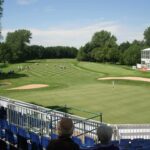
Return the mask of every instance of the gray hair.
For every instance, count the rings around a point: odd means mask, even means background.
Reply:
[[[59,136],[65,135],[66,136],[71,136],[73,134],[74,126],[74,125],[71,119],[69,118],[64,118],[66,117],[62,118],[58,123],[58,127],[57,125],[58,131]]]
[[[111,126],[105,125],[107,124],[103,124],[99,126],[97,130],[98,139],[99,139],[102,144],[108,144],[111,140],[113,131]]]

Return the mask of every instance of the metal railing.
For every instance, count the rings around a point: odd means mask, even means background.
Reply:
[[[116,138],[117,140],[124,139],[140,139],[138,138],[146,139],[150,139],[150,124],[116,124],[118,125],[113,125],[113,127],[116,127]]]
[[[87,118],[77,116],[64,112],[59,111],[59,109],[57,110],[50,109],[39,106],[33,104],[27,103],[20,101],[18,101],[4,97],[0,96],[0,106],[6,107],[7,111],[7,121],[12,124],[16,125],[16,126],[24,128],[27,130],[36,132],[42,135],[45,134],[49,135],[52,133],[57,133],[57,125],[59,121],[61,118],[66,116],[72,119],[75,127],[74,136],[80,137],[81,139],[85,137],[86,136],[92,137],[93,139],[97,139],[96,131],[98,127],[102,122],[102,116],[101,112],[100,114],[91,113],[91,117]],[[150,139],[150,124],[110,124],[114,130],[112,139],[114,140],[127,139],[135,139],[137,138]],[[96,121],[92,119],[98,118],[98,116],[100,121]],[[86,113],[90,113],[90,112],[82,110]],[[80,109],[74,108],[70,108],[73,109],[79,110]],[[66,108],[67,110],[67,106],[65,106]]]
[[[88,113],[92,115],[88,118],[85,118],[77,116],[64,112],[63,112],[56,110],[46,108],[32,104],[23,102],[22,101],[18,101],[4,97],[0,97],[0,105],[6,108],[7,110],[7,119],[8,123],[16,125],[17,127],[21,127],[24,128],[29,131],[33,131],[40,134],[41,135],[45,134],[49,135],[53,133],[57,134],[57,125],[59,121],[62,117],[68,117],[72,119],[74,124],[75,129],[73,135],[75,136],[82,137],[86,135],[87,136],[94,138],[96,138],[96,131],[101,122],[93,120],[91,120],[99,117],[102,122],[102,114],[92,113],[82,110],[84,113]],[[74,108],[74,109],[79,111],[78,109]],[[66,106],[64,107],[68,109]]]

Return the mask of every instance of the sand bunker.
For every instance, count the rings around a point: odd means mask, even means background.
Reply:
[[[48,87],[48,85],[44,84],[28,84],[30,85],[26,85],[14,88],[8,89],[11,90],[21,90],[34,89]]]
[[[150,82],[150,78],[136,77],[106,77],[104,78],[100,78],[97,80],[114,80],[112,79],[117,80],[128,80],[141,81]]]

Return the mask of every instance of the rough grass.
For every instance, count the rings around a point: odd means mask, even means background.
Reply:
[[[11,76],[10,78],[6,79],[1,79],[0,83],[8,82],[12,84],[10,85],[0,86],[0,95],[1,95],[25,101],[42,105],[46,107],[59,106],[67,104],[69,106],[85,109],[92,112],[102,112],[104,121],[110,123],[150,123],[149,114],[150,116],[150,111],[149,107],[150,105],[150,83],[143,82],[137,81],[123,81],[119,80],[115,81],[115,89],[112,85],[112,81],[99,81],[96,79],[100,77],[113,76],[131,76],[150,77],[150,73],[141,72],[133,70],[129,67],[116,65],[94,63],[82,62],[78,62],[75,60],[63,59],[59,60],[57,59],[53,60],[41,60],[31,61],[26,63],[20,64],[14,64],[1,68],[6,72],[13,69],[16,73],[15,77]],[[22,90],[7,91],[6,89],[24,85],[29,84],[37,84],[48,84],[50,87],[45,88],[30,90]],[[21,71],[17,70],[19,65],[24,66],[30,66],[30,69],[25,69]],[[78,112],[70,111],[74,114],[87,116],[86,115]]]

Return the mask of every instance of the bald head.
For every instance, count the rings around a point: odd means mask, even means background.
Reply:
[[[74,125],[73,124],[72,120],[69,118],[62,118],[58,124],[58,132],[59,136],[65,135],[70,136],[73,134]]]

